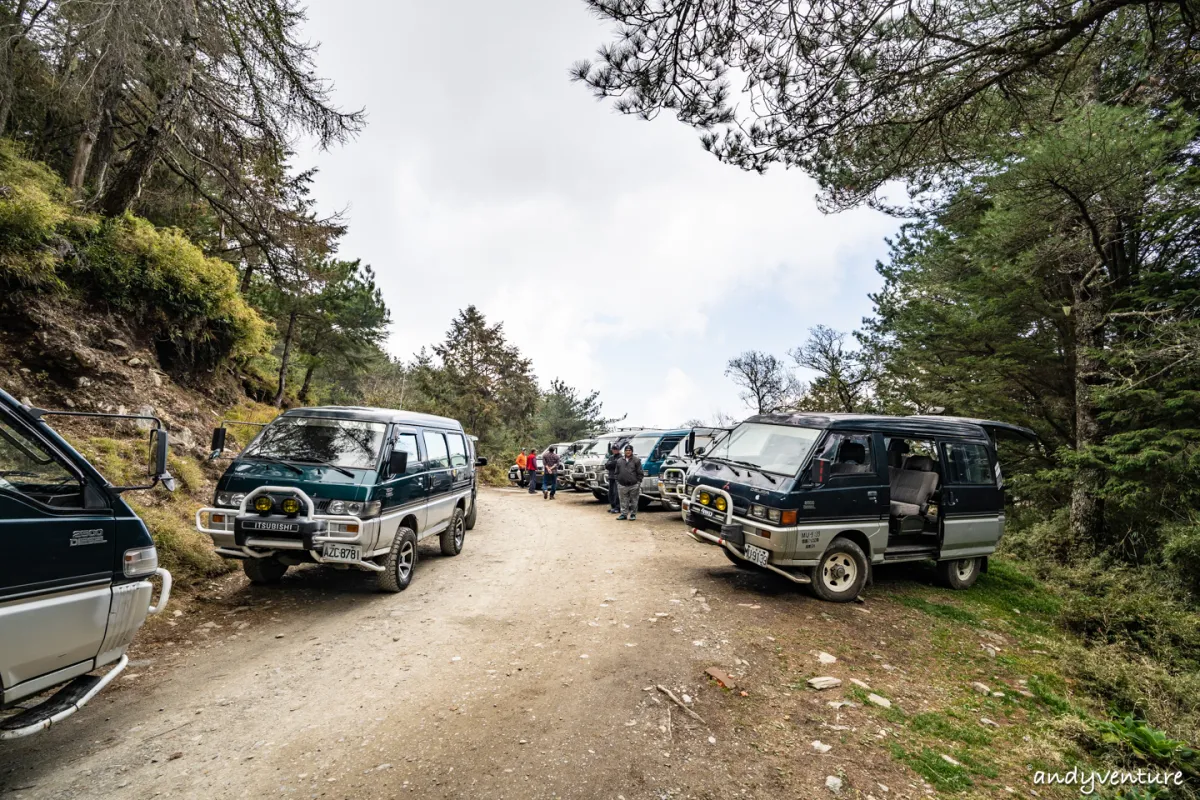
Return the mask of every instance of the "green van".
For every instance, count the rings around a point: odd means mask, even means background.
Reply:
[[[213,506],[197,511],[197,529],[211,537],[220,556],[240,560],[252,583],[278,583],[289,567],[310,562],[374,573],[383,591],[398,592],[409,586],[417,559],[417,541],[438,534],[443,555],[456,556],[477,519],[475,468],[488,462],[475,456],[474,441],[454,419],[405,411],[360,407],[320,407],[289,410],[264,427],[229,465],[216,488]],[[224,425],[213,431],[213,458],[221,455],[227,438]]]

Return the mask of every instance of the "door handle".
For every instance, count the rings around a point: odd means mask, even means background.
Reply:
[[[868,490],[867,495],[868,499],[873,500],[877,500],[878,494],[877,490]]]

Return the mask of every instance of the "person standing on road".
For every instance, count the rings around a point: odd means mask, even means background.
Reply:
[[[616,463],[615,474],[620,501],[620,513],[617,520],[636,519],[641,486],[644,475],[643,467],[640,459],[635,454],[631,444],[626,444],[624,448],[624,455]]]
[[[537,457],[535,448],[530,447],[526,463],[528,478],[528,494],[534,494],[536,490]]]
[[[557,486],[558,471],[561,461],[554,447],[551,447],[543,458],[543,477],[542,486],[544,499],[554,499]]]
[[[610,505],[608,513],[616,514],[620,512],[620,504],[615,473],[617,463],[621,457],[620,445],[616,441],[609,443],[609,452],[605,467],[607,473],[608,497]]]
[[[523,486],[525,485],[526,477],[527,457],[524,449],[521,449],[516,459],[516,465],[519,471],[519,485]]]

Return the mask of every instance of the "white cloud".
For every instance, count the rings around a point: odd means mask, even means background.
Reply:
[[[349,206],[350,231],[342,251],[373,264],[394,318],[389,347],[402,356],[441,338],[457,310],[474,303],[531,357],[543,382],[558,376],[583,389],[599,389],[609,413],[643,415],[658,425],[737,408],[736,393],[721,374],[723,361],[748,345],[780,351],[799,343],[805,328],[825,320],[848,293],[867,305],[862,289],[847,290],[839,259],[895,228],[890,220],[866,210],[828,217],[815,210],[813,183],[799,173],[779,170],[760,177],[718,163],[698,146],[695,133],[664,117],[651,125],[620,116],[567,80],[566,67],[608,36],[580,3],[536,0],[517,5],[468,0],[458,4],[406,2],[377,3],[373,13],[346,14],[342,2],[316,0],[310,10],[314,37],[322,41],[319,70],[333,79],[343,106],[367,105],[370,125],[359,140],[317,157],[319,198],[327,209]],[[704,368],[659,366],[665,342],[674,347],[686,338],[694,349],[707,348]],[[762,308],[745,305],[749,295],[787,312],[782,330],[755,330]],[[730,317],[759,337],[730,342]],[[635,356],[648,362],[638,382],[626,379]]]

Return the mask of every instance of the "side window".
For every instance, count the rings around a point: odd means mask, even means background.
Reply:
[[[449,463],[451,467],[456,468],[466,467],[468,464],[467,453],[465,440],[461,434],[452,434],[447,434],[446,438],[449,448]]]
[[[420,457],[416,435],[411,433],[399,433],[396,438],[393,447],[395,451],[402,451],[408,453],[408,466],[406,472],[409,474],[420,471]]]
[[[38,440],[6,421],[0,418],[0,490],[9,490],[46,505],[65,508],[79,508],[83,506],[82,484],[70,470]]]
[[[657,447],[653,455],[653,460],[658,461],[666,458],[680,441],[685,437],[681,436],[668,436],[663,439]]]
[[[438,432],[424,431],[423,435],[427,451],[430,468],[435,469],[449,468],[450,460],[444,435]]]
[[[948,467],[947,483],[951,484],[964,485],[996,485],[996,479],[990,464],[986,447],[980,444],[968,443],[944,443],[943,447]]]
[[[832,462],[831,476],[875,473],[872,447],[872,434],[831,433],[826,439],[817,458]]]

